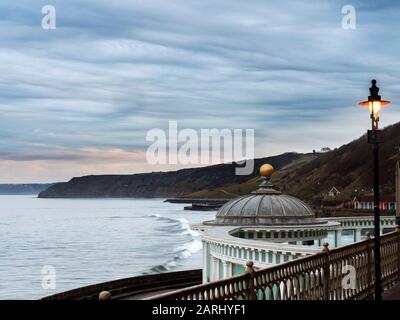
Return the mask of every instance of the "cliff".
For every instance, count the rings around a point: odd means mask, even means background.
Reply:
[[[96,175],[74,178],[67,182],[55,184],[39,194],[39,198],[85,198],[108,197],[173,197],[184,196],[202,190],[212,190],[230,184],[239,184],[247,181],[257,175],[259,167],[266,162],[270,163],[278,169],[283,167],[305,155],[294,153],[286,153],[281,155],[272,157],[257,159],[255,161],[255,169],[252,175],[248,176],[239,176],[235,175],[235,170],[236,166],[233,164],[222,164],[199,168],[185,169],[168,172],[158,172],[127,175]]]
[[[87,176],[73,179],[66,183],[55,184],[39,194],[39,197],[53,198],[76,197],[180,197],[184,196],[192,198],[226,198],[248,193],[255,189],[259,183],[258,178],[258,168],[265,163],[270,163],[277,169],[271,180],[283,191],[311,202],[315,202],[326,194],[330,188],[334,186],[341,190],[343,198],[349,198],[353,194],[371,192],[373,175],[372,168],[372,146],[368,144],[365,135],[337,149],[324,153],[307,154],[287,153],[278,156],[256,159],[254,173],[248,176],[235,176],[235,164],[226,164],[168,172],[158,172],[128,175],[117,175]],[[384,142],[380,148],[380,176],[382,192],[386,194],[393,194],[395,190],[395,163],[399,160],[400,122],[383,130]]]

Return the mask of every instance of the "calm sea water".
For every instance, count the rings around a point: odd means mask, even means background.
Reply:
[[[0,196],[0,299],[36,299],[48,295],[86,285],[127,277],[149,273],[201,268],[201,240],[198,234],[189,228],[189,224],[211,219],[215,216],[215,212],[192,212],[183,210],[184,205],[164,203],[162,199],[39,199],[34,196]],[[48,269],[48,265],[56,271],[56,290],[42,289],[43,271]]]

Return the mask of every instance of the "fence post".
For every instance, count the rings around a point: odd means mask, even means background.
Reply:
[[[246,291],[245,296],[246,294],[246,300],[256,300],[257,298],[254,287],[255,269],[254,271],[253,265],[253,261],[247,261],[246,264],[246,268],[245,272],[248,276],[246,286]]]
[[[367,276],[368,286],[370,286],[369,290],[373,289],[372,276],[372,266],[374,263],[374,261],[372,261],[372,254],[371,237],[369,232],[367,231],[365,235],[365,240],[367,240],[366,248],[367,254]],[[371,296],[373,294],[372,290],[371,292]]]
[[[329,255],[329,243],[327,242],[326,241],[323,245],[323,249],[322,251],[325,255],[325,261],[323,269],[324,276],[323,279],[323,286],[324,290],[323,297],[324,300],[329,300],[330,288],[330,274]]]

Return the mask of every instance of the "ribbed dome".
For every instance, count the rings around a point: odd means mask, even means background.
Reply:
[[[258,190],[255,191],[248,195],[240,197],[230,201],[221,207],[217,213],[216,218],[212,223],[218,225],[227,225],[250,226],[263,225],[301,225],[318,224],[322,222],[316,220],[315,215],[311,208],[300,199],[287,195],[282,194],[280,191],[276,190],[271,182],[271,176],[274,171],[273,165],[265,164],[260,167],[260,174],[263,178]]]
[[[220,225],[288,225],[300,225],[321,223],[316,221],[315,215],[310,207],[302,201],[294,197],[282,194],[281,192],[273,188],[270,177],[275,169],[270,164],[264,164],[260,169],[260,175],[264,177],[259,189],[251,194],[237,198],[227,203],[220,208],[213,223]]]
[[[216,216],[215,224],[232,225],[283,225],[312,224],[317,223],[315,220],[315,215],[310,207],[302,201],[292,196],[281,194],[275,190],[268,192],[262,192],[261,190],[252,194],[238,198],[230,201],[220,208]]]

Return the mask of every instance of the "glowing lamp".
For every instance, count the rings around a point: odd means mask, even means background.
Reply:
[[[379,87],[376,86],[376,80],[371,81],[372,85],[370,89],[369,88],[370,94],[370,96],[368,96],[368,100],[366,101],[359,102],[359,105],[364,106],[368,106],[371,116],[373,129],[378,129],[379,115],[380,110],[383,105],[387,105],[391,103],[390,101],[382,100],[380,95],[378,94],[379,92]]]

